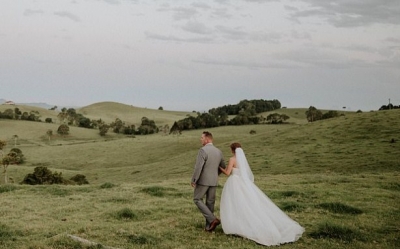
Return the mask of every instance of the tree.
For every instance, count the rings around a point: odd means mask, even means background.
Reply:
[[[2,163],[4,176],[4,180],[7,185],[8,182],[7,169],[10,164],[12,163],[12,159],[11,157],[7,155],[8,156],[3,157],[2,159]]]
[[[313,106],[310,106],[308,110],[305,113],[307,117],[308,122],[313,122],[319,120],[321,120],[322,116],[322,112]]]
[[[3,156],[3,149],[6,145],[7,144],[6,141],[0,140],[0,160]]]
[[[16,107],[15,109],[14,107],[15,119],[20,119],[22,113],[18,107]]]
[[[14,111],[11,109],[6,109],[2,114],[2,118],[9,119],[14,119]]]
[[[18,146],[17,145],[18,135],[13,135],[12,137],[14,140],[14,147]]]
[[[141,125],[138,128],[138,133],[142,135],[144,135],[158,133],[158,128],[153,120],[151,120],[146,117],[142,117],[141,121],[142,121]]]
[[[117,118],[116,119],[112,124],[111,122],[110,126],[113,130],[113,132],[117,133],[121,133],[123,132],[123,128],[125,124],[124,123],[121,119]]]
[[[68,115],[65,108],[62,109],[62,110],[57,116],[61,124],[62,122],[63,124],[64,120],[68,117]]]
[[[170,130],[169,134],[178,134],[178,133],[180,134],[182,129],[181,128],[178,124],[179,123],[175,121],[173,125]]]
[[[53,134],[53,132],[50,128],[48,131],[47,129],[46,135],[48,136],[48,140],[50,141]]]
[[[161,106],[157,109],[159,110],[163,110],[163,107]]]
[[[104,123],[102,123],[98,125],[99,129],[99,132],[100,136],[105,136],[108,131],[110,127],[110,126]]]
[[[162,130],[165,136],[166,135],[169,133],[170,128],[168,124],[164,125],[162,128]]]

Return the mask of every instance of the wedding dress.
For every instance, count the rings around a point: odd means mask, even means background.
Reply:
[[[254,178],[243,151],[240,147],[235,150],[236,160],[236,168],[233,168],[231,174],[223,187],[220,204],[220,213],[222,228],[225,234],[232,234],[241,236],[252,240],[260,244],[269,246],[292,242],[298,240],[304,231],[303,227],[289,217],[281,210],[253,183]]]

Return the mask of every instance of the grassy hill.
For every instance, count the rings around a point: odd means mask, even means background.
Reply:
[[[146,117],[152,120],[154,120],[157,125],[162,126],[166,124],[170,126],[176,121],[184,118],[188,115],[193,114],[189,112],[168,111],[164,110],[159,110],[136,107],[119,103],[113,102],[101,102],[77,109],[77,112],[82,114],[86,117],[96,120],[100,118],[107,123],[113,122],[117,118],[132,124],[140,125],[142,117]]]
[[[4,151],[8,152],[15,145],[22,150],[26,158],[25,164],[9,166],[8,173],[16,183],[4,185],[4,179],[0,177],[0,191],[2,219],[0,223],[0,248],[87,248],[70,239],[67,233],[109,246],[121,248],[264,248],[251,241],[237,237],[224,235],[220,226],[213,234],[202,232],[203,219],[192,201],[192,190],[190,180],[196,155],[200,145],[201,130],[185,131],[180,136],[157,134],[144,136],[128,137],[110,133],[101,138],[96,130],[72,127],[68,137],[54,137],[49,141],[45,134],[48,129],[55,129],[59,125],[25,121],[0,120],[0,139],[9,142]],[[394,248],[399,247],[400,159],[400,111],[396,110],[362,113],[345,113],[341,117],[310,123],[305,122],[304,109],[280,109],[295,121],[286,125],[263,125],[231,126],[208,129],[215,135],[215,145],[222,149],[226,160],[230,157],[229,144],[235,141],[241,142],[255,176],[255,183],[290,216],[306,228],[306,232],[298,242],[280,246],[286,248]],[[188,113],[151,110],[114,103],[99,103],[77,110],[87,117],[113,121],[117,117],[125,121],[135,122],[145,116],[158,122],[168,123],[184,118]],[[37,166],[45,166],[54,171],[61,172],[66,179],[78,174],[84,174],[91,184],[79,186],[30,186],[17,184]],[[226,178],[222,175],[218,192],[219,197]],[[51,111],[38,110],[43,115],[50,115]],[[17,142],[11,137],[18,134]],[[216,211],[218,216],[219,203],[217,202]],[[250,134],[251,129],[257,133]]]

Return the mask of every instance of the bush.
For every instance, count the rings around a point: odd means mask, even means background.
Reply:
[[[57,132],[58,134],[63,135],[68,135],[69,133],[69,126],[65,124],[63,124],[59,126]]]
[[[78,185],[89,184],[89,183],[86,178],[86,176],[81,174],[78,174],[74,176],[75,177],[70,178],[70,180],[78,184]]]
[[[52,123],[52,118],[46,118],[45,121],[47,123]]]
[[[12,148],[8,154],[6,155],[9,156],[11,161],[9,162],[12,164],[20,164],[24,162],[24,156],[22,152],[19,148]]]
[[[56,173],[58,172],[53,173],[46,167],[35,167],[34,172],[27,175],[25,177],[21,184],[37,185],[48,184],[65,184],[69,182],[62,177],[62,173]]]

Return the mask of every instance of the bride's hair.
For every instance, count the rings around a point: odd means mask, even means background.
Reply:
[[[234,151],[235,153],[236,148],[241,148],[241,144],[237,142],[235,142],[231,144],[230,147],[233,153]]]

